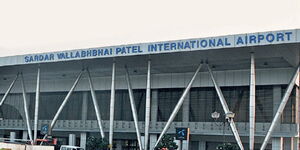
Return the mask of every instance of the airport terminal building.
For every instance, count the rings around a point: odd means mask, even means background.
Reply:
[[[300,150],[299,137],[300,110],[299,83],[300,37],[300,29],[253,33],[158,42],[133,44],[64,51],[3,57],[0,58],[0,137],[4,138],[33,140],[43,138],[42,127],[48,127],[48,134],[58,139],[60,144],[78,145],[82,147],[86,147],[86,140],[89,136],[104,137],[108,139],[115,150],[135,150],[139,149],[152,150],[163,134],[175,135],[175,128],[189,128],[190,132],[189,139],[183,141],[182,148],[192,150],[215,150],[218,145],[227,142],[238,144],[241,149],[292,150]]]

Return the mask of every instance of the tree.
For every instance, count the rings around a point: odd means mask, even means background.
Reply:
[[[158,150],[165,150],[163,149],[167,148],[167,150],[174,150],[178,149],[178,147],[174,141],[174,137],[173,137],[169,135],[164,135],[162,139],[156,147],[155,149]]]
[[[218,145],[216,149],[219,150],[239,150],[239,147],[235,144],[228,143],[225,143]]]
[[[87,143],[87,150],[106,150],[108,147],[108,141],[106,139],[94,137],[95,136],[90,136],[89,138],[88,136]]]

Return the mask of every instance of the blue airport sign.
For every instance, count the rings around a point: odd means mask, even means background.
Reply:
[[[73,50],[67,51],[46,53],[15,56],[8,57],[4,57],[0,59],[0,66],[9,65],[24,64],[33,63],[56,62],[61,61],[76,60],[97,58],[112,57],[126,56],[137,55],[144,55],[164,53],[183,52],[214,49],[229,48],[255,46],[276,44],[293,43],[300,43],[300,29],[295,29],[293,30],[288,30],[265,32],[242,34],[223,36],[190,39],[170,41],[159,42],[145,43],[125,45],[114,46],[83,49]]]

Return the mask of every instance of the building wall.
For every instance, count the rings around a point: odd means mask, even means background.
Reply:
[[[186,107],[189,107],[189,114],[184,118],[192,122],[215,122],[211,117],[212,112],[216,111],[223,114],[223,110],[215,89],[212,87],[197,87],[190,90],[190,104]],[[230,110],[236,113],[235,121],[240,122],[249,122],[249,87],[241,86],[236,87],[223,87],[221,88]],[[87,120],[96,120],[96,117],[90,92],[73,92],[67,104],[59,117],[59,120],[82,120],[82,105],[84,97],[84,93],[88,95],[86,112]],[[271,122],[273,118],[273,105],[271,105],[273,98],[273,86],[256,86],[256,97],[256,122]],[[172,88],[166,89],[157,89],[158,94],[157,97],[158,106],[157,111],[156,121],[167,121],[182,93],[184,89]],[[40,98],[39,120],[52,120],[59,107],[67,94],[67,92],[42,92]],[[117,90],[116,93],[115,120],[126,121],[133,121],[129,98],[127,90]],[[22,103],[23,99],[21,94],[9,95],[5,103],[5,106],[12,106],[1,110],[5,119],[21,119],[23,111]],[[96,91],[96,95],[100,110],[102,120],[109,120],[110,91]],[[295,90],[294,90],[284,110],[282,120],[283,123],[295,123],[296,110],[295,103]],[[139,121],[145,121],[145,89],[140,89],[138,90],[134,90],[134,95]],[[33,118],[35,105],[35,93],[30,93],[29,96],[30,103],[29,107],[30,117]],[[183,122],[182,107],[174,121]],[[221,116],[217,121],[220,122],[224,121],[224,117]],[[285,86],[281,86],[283,96]],[[21,113],[11,113],[17,110]]]
[[[75,70],[71,73],[67,74],[64,72],[47,72],[46,68],[42,68],[41,75],[41,92],[56,92],[69,91],[72,85],[76,78],[77,74],[81,70]],[[152,74],[151,85],[151,89],[168,88],[184,88],[190,80],[193,74],[191,71],[187,73],[174,73]],[[288,83],[294,71],[294,68],[279,68],[277,69],[260,69],[256,71],[256,85],[279,85]],[[250,70],[229,70],[227,71],[214,71],[214,75],[219,86],[249,86],[249,78]],[[111,76],[103,76],[100,74],[96,74],[91,76],[94,83],[95,90],[110,90],[111,82]],[[193,87],[213,87],[213,85],[207,71],[201,71],[197,77],[194,82]],[[137,75],[132,73],[130,75],[133,89],[145,89],[146,85],[146,75]],[[24,78],[27,92],[35,92],[36,84],[36,74],[30,73],[32,74],[24,74]],[[5,93],[8,87],[12,81],[15,77],[15,74],[3,76],[2,77],[0,73],[0,78],[5,78],[5,80],[2,80],[0,86],[0,93]],[[127,86],[125,78],[124,73],[116,75],[116,89],[127,89]],[[75,90],[78,91],[85,91],[89,90],[88,81],[85,74],[78,84]],[[15,87],[12,89],[11,93],[21,93],[20,81],[18,80]],[[91,69],[91,73],[93,72]]]

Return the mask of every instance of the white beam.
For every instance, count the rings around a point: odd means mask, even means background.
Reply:
[[[255,73],[255,60],[254,55],[255,54],[251,53],[251,60],[250,83],[250,94],[249,99],[250,97],[249,104],[249,122],[250,126],[249,131],[249,148],[250,150],[254,150],[254,146],[255,126],[255,114],[256,116],[255,109],[255,78],[256,80]]]
[[[295,82],[299,73],[299,66],[298,66],[292,78],[291,79],[287,88],[280,104],[273,120],[269,129],[262,145],[260,149],[260,150],[264,150],[265,149],[272,134],[280,118],[281,114],[282,114],[286,104],[288,102],[289,98],[290,95],[292,91],[295,84]]]
[[[35,99],[35,106],[34,121],[34,143],[36,143],[37,136],[38,120],[39,103],[40,87],[40,67],[38,67],[37,76],[36,92]]]
[[[88,79],[91,93],[92,98],[95,110],[96,115],[99,128],[100,132],[102,138],[106,137],[105,136],[103,129],[102,123],[101,116],[98,103],[96,97],[96,96],[93,85],[90,75],[90,73],[88,69],[86,69],[88,75]]]
[[[185,99],[185,98],[189,91],[192,86],[193,83],[196,77],[202,66],[202,64],[200,64],[194,74],[192,78],[188,84],[179,100],[174,109],[164,128],[157,141],[154,148],[156,147],[162,138],[169,128],[171,124],[176,116],[182,105]]]
[[[28,111],[27,102],[27,98],[25,86],[22,72],[21,74],[21,84],[22,88],[23,100],[23,104],[25,113],[26,121],[28,132],[29,138],[32,144],[33,144],[32,133],[30,122],[30,120]]]
[[[130,101],[133,117],[136,131],[137,137],[138,142],[140,150],[143,150],[143,148],[141,140],[141,136],[138,125],[138,119],[136,107],[133,93],[132,89],[129,75],[127,67],[125,65],[126,74],[126,78],[128,89]]]
[[[220,88],[215,80],[215,79],[211,70],[208,64],[207,66],[208,70],[211,77],[211,79],[214,85],[218,95],[220,101],[222,105],[223,109],[226,115],[227,114],[232,113],[229,109],[226,101]],[[241,150],[244,150],[244,148],[238,132],[235,124],[233,118],[227,118],[233,133],[237,142],[237,143],[239,146]]]
[[[110,150],[112,150],[113,142],[113,129],[114,117],[115,101],[115,62],[114,60],[112,67],[112,74],[111,89],[110,106],[110,114],[109,131],[109,145]]]
[[[151,61],[149,58],[148,63],[147,79],[146,94],[146,102],[145,119],[145,143],[144,141],[145,145],[145,149],[149,148],[148,147],[149,139],[149,134],[150,118],[150,114],[151,100],[151,96],[150,98],[151,94]]]
[[[19,73],[18,73],[15,78],[10,85],[8,89],[2,99],[0,103],[0,106],[2,106],[2,105],[6,99],[6,98],[14,85],[17,79],[18,79]]]

